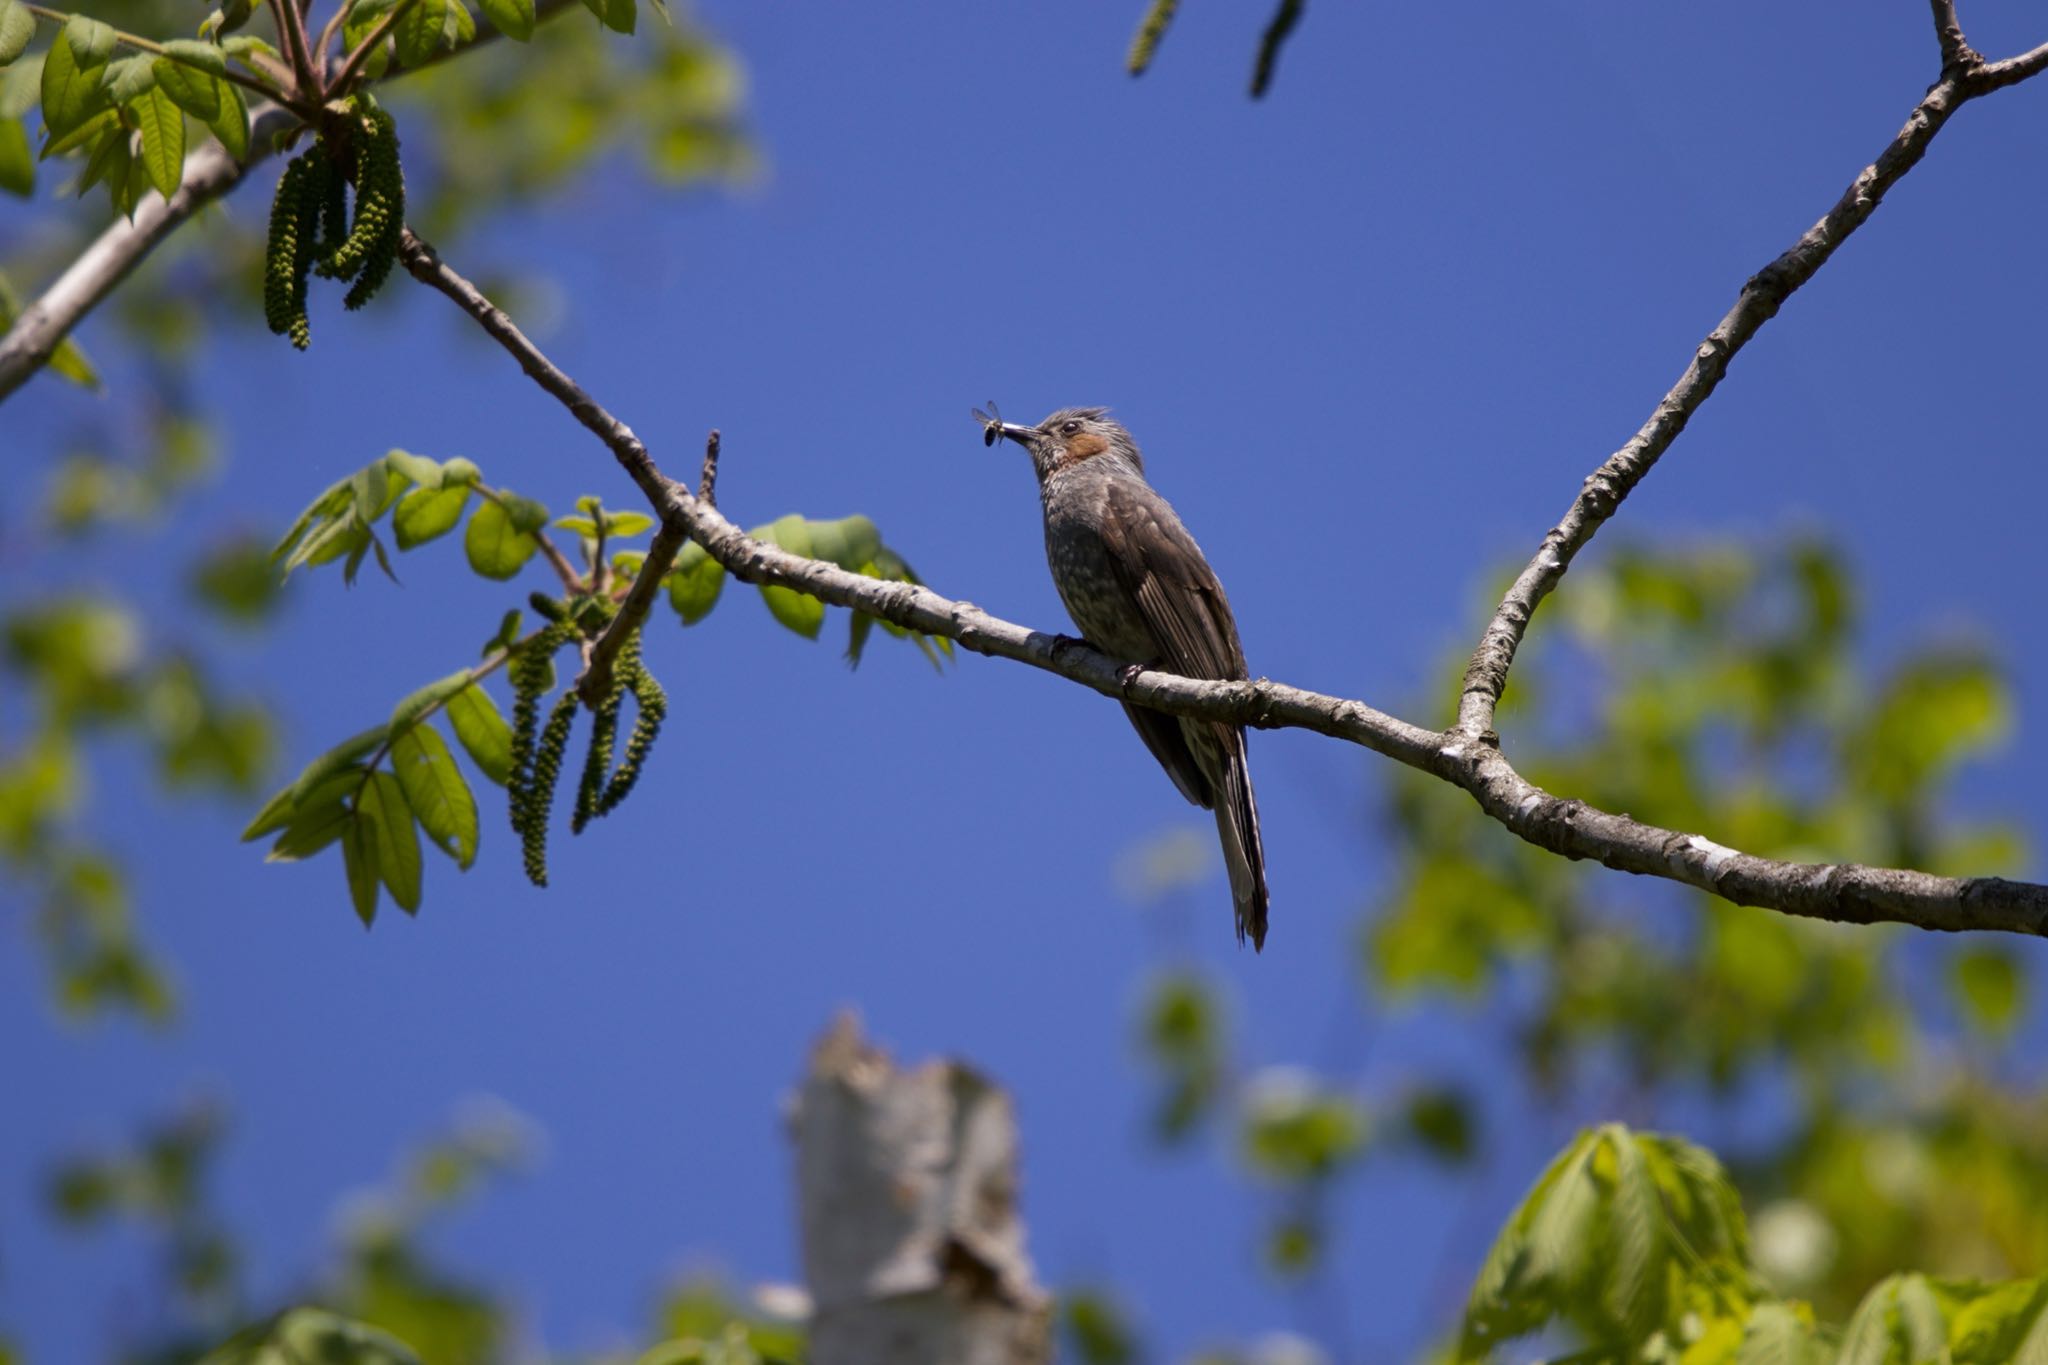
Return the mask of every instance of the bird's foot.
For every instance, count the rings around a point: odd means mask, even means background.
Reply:
[[[1132,663],[1124,666],[1117,671],[1117,679],[1120,692],[1127,697],[1136,680],[1146,669],[1147,665]]]

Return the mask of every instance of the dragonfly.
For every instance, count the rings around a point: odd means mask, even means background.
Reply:
[[[1003,424],[998,407],[994,400],[988,400],[986,413],[979,407],[970,409],[974,418],[983,428],[985,446],[994,446],[1001,435]]]

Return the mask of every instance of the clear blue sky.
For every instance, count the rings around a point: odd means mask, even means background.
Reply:
[[[1036,497],[1021,453],[984,450],[965,410],[992,395],[1014,419],[1075,403],[1113,404],[1229,587],[1255,672],[1442,721],[1442,662],[1475,638],[1492,573],[1529,553],[1590,469],[1639,425],[1747,276],[1796,238],[1893,134],[1936,69],[1925,5],[1311,5],[1263,105],[1242,93],[1264,6],[1189,3],[1145,79],[1119,69],[1138,3],[704,6],[746,66],[766,174],[739,194],[665,198],[620,173],[486,231],[455,262],[474,276],[543,263],[561,280],[567,312],[542,341],[678,473],[694,469],[706,427],[726,432],[720,502],[740,521],[867,512],[935,588],[1048,630],[1065,624],[1042,563]],[[456,1220],[439,1242],[456,1263],[517,1287],[550,1348],[593,1348],[639,1327],[663,1271],[706,1259],[745,1279],[795,1276],[789,1170],[778,1110],[813,1036],[847,1003],[900,1055],[964,1054],[1014,1088],[1026,1136],[1024,1206],[1042,1275],[1053,1285],[1106,1277],[1131,1298],[1156,1344],[1176,1350],[1296,1323],[1299,1307],[1255,1266],[1259,1199],[1215,1149],[1161,1160],[1147,1147],[1130,1009],[1162,937],[1114,892],[1113,863],[1132,843],[1193,819],[1109,702],[1035,671],[970,657],[945,677],[881,639],[860,671],[774,627],[744,589],[693,633],[658,621],[647,646],[674,708],[639,795],[582,839],[555,839],[553,891],[529,890],[497,811],[473,872],[430,861],[426,912],[360,931],[332,861],[276,868],[233,840],[247,813],[167,798],[110,755],[94,792],[105,835],[139,871],[146,932],[177,963],[189,1007],[175,1033],[58,1025],[18,906],[0,952],[0,1320],[40,1361],[84,1358],[146,1277],[135,1244],[54,1233],[36,1210],[34,1173],[71,1143],[116,1140],[199,1085],[217,1084],[234,1108],[219,1190],[268,1291],[304,1277],[325,1241],[336,1195],[375,1182],[466,1095],[499,1095],[549,1134],[545,1163]],[[1874,665],[1933,633],[1968,631],[2001,642],[2024,718],[2009,752],[1973,775],[1969,796],[2048,833],[2023,777],[2048,765],[2048,649],[2040,630],[2040,368],[2048,306],[2048,82],[1965,109],[1875,218],[1737,361],[1731,377],[1610,530],[1663,538],[1824,528],[1846,544],[1862,585]],[[203,522],[279,530],[316,489],[392,446],[478,460],[488,477],[564,509],[582,492],[631,501],[607,455],[437,297],[421,292],[365,321],[318,295],[310,359],[265,336],[220,341],[204,360],[233,432],[233,469],[194,504]],[[1300,732],[1253,738],[1275,908],[1263,957],[1236,950],[1220,868],[1185,941],[1229,982],[1248,1059],[1321,1063],[1359,1055],[1346,951],[1388,856],[1370,814],[1377,761]],[[470,580],[452,545],[401,564],[406,587],[313,575],[278,628],[223,655],[286,718],[289,765],[381,716],[411,687],[465,663],[516,591]],[[1362,1359],[1394,1359],[1448,1321],[1440,1266],[1458,1286],[1554,1132],[1469,1211],[1414,1167],[1382,1163],[1349,1187],[1337,1273]],[[3,437],[18,509],[42,459],[97,401],[43,380],[8,404]],[[1452,1013],[1408,1020],[1373,1040],[1368,1082],[1388,1083],[1438,1057],[1495,1067],[1477,1021]],[[1969,0],[1970,37],[1997,56],[2048,38],[2032,6]],[[258,220],[272,169],[230,211]],[[51,586],[10,578],[10,603]]]

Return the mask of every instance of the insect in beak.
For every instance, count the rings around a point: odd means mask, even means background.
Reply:
[[[1004,424],[1002,420],[996,402],[989,400],[986,413],[980,408],[971,409],[974,419],[983,426],[984,443],[986,447],[993,447],[1000,438]]]

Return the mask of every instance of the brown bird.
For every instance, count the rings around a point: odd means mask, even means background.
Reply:
[[[1129,432],[1099,407],[1061,409],[1033,428],[1004,422],[992,412],[975,412],[990,445],[999,435],[1023,446],[1031,455],[1041,494],[1048,561],[1058,592],[1087,643],[1114,659],[1198,679],[1246,679],[1249,675],[1235,620],[1220,582],[1170,504],[1146,482],[1141,454]],[[1235,905],[1237,934],[1261,949],[1267,926],[1268,897],[1258,813],[1248,770],[1245,732],[1241,726],[1179,717],[1125,703],[1125,711],[1147,747],[1188,801],[1214,811]]]

